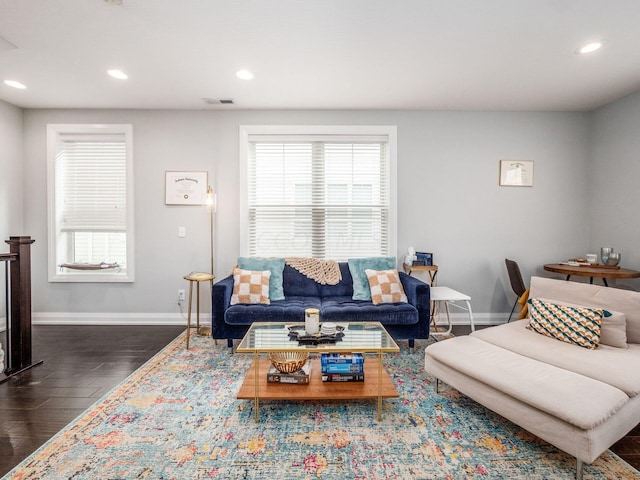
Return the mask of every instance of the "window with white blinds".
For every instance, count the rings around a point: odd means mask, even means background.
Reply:
[[[62,133],[59,137],[59,144],[55,162],[57,188],[56,193],[62,209],[60,226],[62,231],[102,232],[126,232],[126,173],[127,169],[126,142],[124,134],[89,136]]]
[[[131,140],[131,125],[48,125],[49,183],[49,281],[133,281],[132,268],[133,240]],[[100,265],[117,264],[116,268],[88,269],[88,265]]]
[[[307,133],[300,132],[301,127],[295,127],[296,133],[286,131],[289,127],[282,127],[283,132],[273,133],[274,127],[268,127],[269,133],[258,133],[259,127],[244,127],[255,133],[245,130],[246,146],[246,204],[246,228],[243,234],[247,247],[242,249],[244,255],[266,257],[289,257],[296,256],[343,261],[349,258],[386,255],[394,255],[395,247],[393,200],[395,193],[390,140],[391,134],[379,132],[380,127],[373,127],[374,132],[366,133],[366,127],[322,127],[322,134],[310,126]]]

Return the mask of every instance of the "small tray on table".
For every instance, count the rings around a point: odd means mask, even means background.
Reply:
[[[336,332],[330,335],[319,333],[310,335],[306,334],[304,325],[294,325],[288,327],[290,340],[294,341],[298,341],[299,345],[315,345],[327,343],[334,343],[338,341],[341,341],[344,336],[344,326],[338,325],[336,327]]]

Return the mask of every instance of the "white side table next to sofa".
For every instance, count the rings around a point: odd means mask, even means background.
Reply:
[[[446,311],[448,329],[443,332],[431,332],[431,335],[447,335],[451,333],[452,329],[449,307],[450,305],[461,309],[467,311],[472,332],[475,328],[472,311],[470,303],[471,297],[448,287],[433,286],[430,288],[431,300],[435,306],[434,310],[436,310],[438,306],[438,302],[443,303]],[[440,313],[432,314],[432,327],[437,327],[436,318]],[[463,302],[467,306],[456,303],[457,302]]]

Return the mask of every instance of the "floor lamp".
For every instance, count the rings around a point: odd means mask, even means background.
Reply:
[[[191,325],[192,300],[193,288],[193,284],[196,284],[197,305],[196,310],[197,319],[196,324],[196,331],[199,335],[203,335],[207,336],[211,334],[211,327],[200,327],[200,290],[199,286],[201,282],[206,281],[210,283],[211,289],[213,288],[213,281],[215,277],[214,268],[214,214],[216,210],[216,196],[213,192],[211,186],[208,186],[206,195],[205,204],[209,207],[210,213],[210,273],[196,272],[192,272],[182,278],[189,281],[189,295],[187,321],[186,345],[188,350]]]
[[[217,198],[213,191],[212,187],[208,186],[207,190],[206,199],[206,204],[209,208],[210,212],[210,260],[211,274],[215,276],[214,263],[214,214],[217,209]]]

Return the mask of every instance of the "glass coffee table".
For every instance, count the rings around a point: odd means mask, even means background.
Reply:
[[[383,365],[383,355],[388,352],[396,352],[400,349],[393,339],[379,322],[341,322],[337,324],[344,327],[342,339],[333,343],[324,343],[316,345],[299,345],[298,340],[290,340],[288,328],[298,324],[266,322],[253,323],[236,349],[238,353],[254,353],[254,360],[237,395],[238,399],[254,400],[254,421],[259,422],[259,400],[336,400],[359,399],[377,399],[377,420],[382,421],[382,400],[399,396],[397,391]],[[375,353],[377,358],[365,358],[364,368],[365,374],[365,382],[322,382],[320,360],[316,358],[311,358],[312,366],[309,384],[268,383],[266,374],[271,361],[267,358],[260,358],[260,354],[272,352],[297,352],[299,351],[314,353]]]

